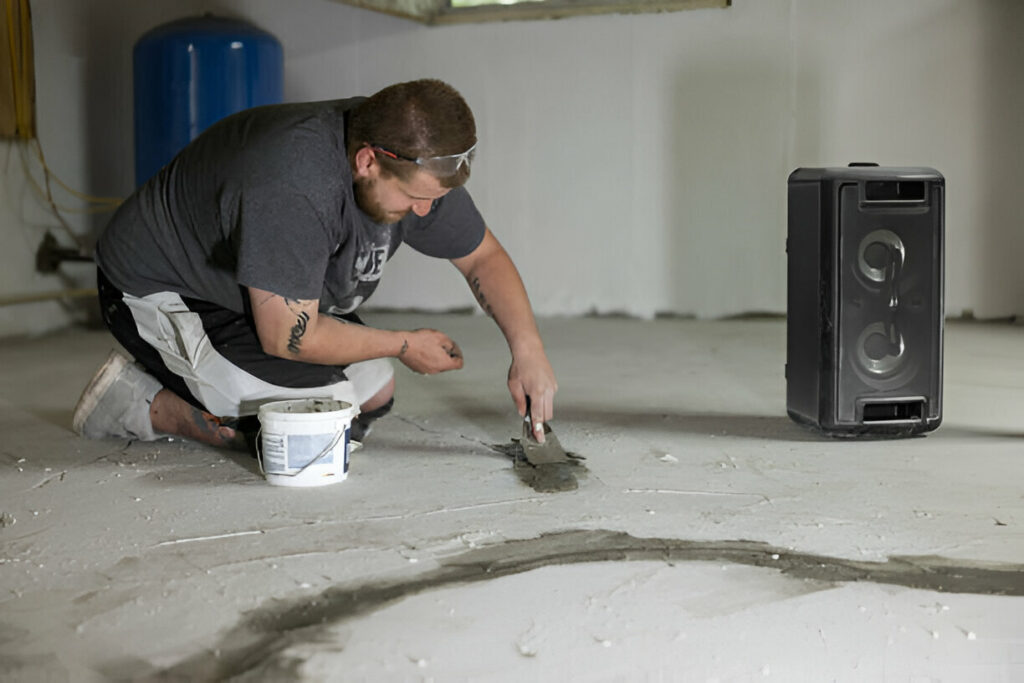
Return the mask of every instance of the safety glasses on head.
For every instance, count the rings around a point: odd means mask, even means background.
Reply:
[[[393,159],[415,163],[436,177],[443,178],[455,175],[464,164],[468,169],[475,156],[475,143],[467,150],[461,153],[442,156],[413,158],[399,153],[374,143],[368,143],[370,148]]]

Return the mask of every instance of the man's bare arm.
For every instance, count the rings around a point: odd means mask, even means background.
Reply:
[[[531,396],[532,421],[539,424],[553,417],[553,400],[558,385],[547,357],[524,286],[515,265],[493,234],[488,229],[481,244],[468,256],[451,261],[463,275],[484,311],[494,318],[506,339],[512,354],[512,364],[509,371],[509,390],[520,414],[525,414],[526,396]]]
[[[330,365],[346,365],[360,361],[386,357],[396,357],[416,372],[430,374],[462,367],[461,352],[453,341],[442,333],[435,330],[394,331],[347,323],[318,311],[319,301],[286,298],[268,291],[250,287],[249,294],[258,337],[264,351],[270,355],[303,362]]]

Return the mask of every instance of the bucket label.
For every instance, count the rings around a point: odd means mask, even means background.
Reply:
[[[292,470],[301,469],[315,460],[317,465],[330,465],[334,463],[334,448],[338,440],[336,434],[326,433],[326,434],[292,435],[287,436],[287,443],[285,467]]]
[[[350,426],[347,426],[345,430],[344,437],[344,452],[343,473],[347,474],[349,467],[349,455],[350,433],[351,431]]]
[[[285,472],[287,468],[287,457],[286,436],[264,432],[262,439],[262,458],[264,470],[269,473],[276,474]]]

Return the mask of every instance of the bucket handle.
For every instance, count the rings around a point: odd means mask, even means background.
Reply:
[[[346,429],[337,433],[332,441],[318,454],[305,465],[297,471],[293,473],[274,473],[275,476],[300,476],[305,470],[334,449],[340,440],[348,430]],[[266,476],[266,472],[263,466],[262,459],[262,454],[260,446],[261,442],[262,424],[255,437],[255,443],[257,459],[258,464],[261,475]]]

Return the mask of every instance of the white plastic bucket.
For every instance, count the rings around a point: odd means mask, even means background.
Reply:
[[[258,455],[261,470],[269,483],[282,486],[303,487],[321,486],[341,482],[348,476],[350,429],[352,419],[360,413],[358,407],[348,402],[331,399],[310,398],[270,402],[262,405],[257,412],[261,427]]]

